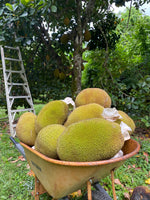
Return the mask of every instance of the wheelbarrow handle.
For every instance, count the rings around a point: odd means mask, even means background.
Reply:
[[[20,143],[16,142],[16,140],[11,136],[10,135],[10,139],[14,144],[17,150],[22,154],[25,159],[26,159],[26,158],[25,154],[24,149]]]

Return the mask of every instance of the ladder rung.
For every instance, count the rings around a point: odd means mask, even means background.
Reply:
[[[11,112],[18,112],[29,111],[33,111],[35,109],[30,108],[32,109],[23,109],[11,110]]]
[[[5,72],[18,73],[25,73],[22,71],[10,70],[5,70]]]
[[[3,68],[0,68],[1,71]]]
[[[26,83],[8,83],[8,85],[17,86],[23,86],[28,84]]]
[[[19,99],[26,98],[32,98],[29,96],[9,96],[9,98],[13,99],[12,98],[18,99],[21,98]]]
[[[12,127],[15,128],[17,124],[12,124]]]
[[[18,47],[14,47],[4,46],[4,48],[13,49],[14,50],[18,50]]]
[[[21,61],[23,60],[11,58],[6,58],[5,56],[5,60],[16,61],[22,62]]]

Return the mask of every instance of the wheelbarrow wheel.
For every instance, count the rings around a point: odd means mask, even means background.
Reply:
[[[93,190],[92,193],[92,200],[112,200],[112,199],[107,193],[103,193],[103,192],[97,190]],[[88,200],[87,193],[84,195],[84,199],[87,200]]]
[[[110,198],[106,193],[103,193],[97,190],[93,190],[92,193],[92,200],[112,200],[111,196]]]
[[[90,189],[91,192],[92,200],[112,200],[112,199],[104,189],[99,183],[96,183],[93,185],[94,187],[96,189],[91,191]],[[88,200],[88,195],[86,192],[85,197],[84,199]]]
[[[100,199],[107,200],[112,200],[112,199],[101,185],[97,182],[98,183],[96,183],[93,185],[96,190],[92,191],[92,196],[93,200],[102,200]]]

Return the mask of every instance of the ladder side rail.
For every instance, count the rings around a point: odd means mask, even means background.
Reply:
[[[4,46],[4,48],[15,50],[18,50],[18,47],[16,47]]]
[[[5,61],[4,56],[5,58],[4,54],[4,50],[2,46],[1,47],[1,57],[3,69],[3,73],[5,86],[6,97],[7,107],[9,119],[9,123],[11,135],[14,135],[14,130],[12,126],[12,120],[11,111],[9,99],[9,92],[7,84],[7,78],[9,77],[7,77],[5,72],[6,68]]]
[[[6,68],[5,67],[5,69],[6,79],[7,83],[11,75],[11,70],[8,74]],[[5,62],[5,61],[4,60],[4,62]]]
[[[14,102],[14,97],[13,99],[9,98],[10,103],[10,107],[11,109]]]
[[[34,110],[32,99],[31,97],[27,97],[26,100],[33,110]]]

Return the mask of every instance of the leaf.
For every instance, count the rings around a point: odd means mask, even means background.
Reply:
[[[26,160],[22,155],[18,157],[20,159],[18,160],[25,161]]]
[[[54,5],[51,6],[51,11],[53,12],[57,12],[57,7]]]
[[[145,183],[150,185],[150,178],[146,180],[145,179]]]
[[[32,176],[36,177],[35,176],[35,175],[33,171],[31,169],[27,174],[27,175]]]
[[[26,11],[21,15],[20,16],[20,17],[24,17],[28,16],[28,12]]]
[[[11,163],[15,163],[19,161],[19,159],[18,159],[11,161]]]
[[[144,152],[143,153],[143,154],[145,157],[146,162],[148,163],[148,155],[149,157],[148,153]]]
[[[123,187],[125,186],[120,182],[120,180],[119,179],[114,179],[114,183]]]
[[[124,193],[124,198],[130,200],[130,196],[129,193]]]
[[[8,161],[12,159],[14,157],[10,157],[9,156]]]
[[[141,168],[140,167],[136,167],[136,165],[134,164],[132,165],[128,165],[128,169],[134,168],[136,170],[140,170]]]
[[[16,11],[17,7],[18,9],[18,4],[13,4],[12,7],[13,7],[13,11]]]
[[[1,8],[0,11],[0,17],[3,13],[3,10],[5,9]]]
[[[30,169],[30,165],[28,164],[26,165],[27,169]]]
[[[8,3],[5,4],[8,10],[13,11],[13,7],[12,4]]]
[[[25,161],[25,158],[23,156],[19,156],[18,159],[11,161],[11,163],[15,163],[19,161],[19,160],[24,161]]]

